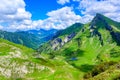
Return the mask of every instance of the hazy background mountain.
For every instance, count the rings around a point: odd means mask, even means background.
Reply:
[[[47,3],[46,0],[1,0],[0,3],[0,80],[120,80],[120,0],[50,0]]]
[[[63,30],[58,31],[54,30],[50,30],[46,32],[45,30],[35,31],[37,30],[23,31],[11,32],[1,31],[2,38],[4,38],[5,39],[0,39],[0,62],[1,60],[0,67],[0,79],[7,80],[17,80],[15,79],[26,80],[32,79],[39,80],[45,80],[43,79],[52,80],[119,80],[120,78],[120,27],[120,23],[112,20],[100,14],[96,14],[94,18],[90,23],[86,24],[76,23]],[[26,42],[26,46],[32,46],[30,45],[34,43],[35,44],[33,48],[37,47],[36,46],[36,45],[40,45],[40,47],[36,50],[31,49],[24,46],[22,45],[25,45]],[[37,42],[38,38],[41,39],[39,40],[44,39],[42,43],[45,43],[41,45]],[[15,42],[20,42],[22,43],[16,44],[11,42]],[[13,41],[10,42],[6,40],[10,40]]]
[[[12,42],[26,46],[30,48],[37,49],[39,46],[52,38],[53,35],[54,37],[54,33],[55,34],[57,30],[53,29],[49,30],[45,30],[41,29],[40,30],[36,30],[22,31],[11,32],[3,31],[1,29],[0,34],[0,38],[2,38],[8,40]]]

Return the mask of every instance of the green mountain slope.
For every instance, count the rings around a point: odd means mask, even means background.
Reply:
[[[119,80],[120,78],[120,44],[119,46],[120,38],[119,23],[112,20],[100,14],[97,14],[93,20],[89,23],[84,25],[78,23],[73,25],[66,29],[61,31],[62,32],[56,35],[52,40],[40,46],[40,47],[41,48],[36,51],[33,50],[22,45],[15,44],[11,42],[7,41],[3,39],[0,39],[0,80]]]
[[[37,43],[38,44],[42,43],[41,42],[38,37],[32,34],[27,33],[23,32],[12,32],[0,31],[0,38],[2,38],[10,41],[15,43],[27,46],[31,48],[35,48],[34,49],[38,47]]]
[[[61,42],[62,42],[63,39],[69,35],[70,38],[71,36],[71,40],[82,28],[83,26],[84,25],[80,23],[76,23],[63,30],[58,31],[53,37],[54,38],[43,45],[40,46],[38,50],[40,53],[42,51],[43,53],[45,49],[45,53],[46,53],[54,51],[55,47],[54,49],[50,49],[53,47],[49,46],[53,44],[54,43],[58,45],[55,45],[59,47],[58,48],[62,46],[63,45],[58,44]],[[63,44],[64,44],[64,43],[63,42]],[[56,48],[57,48],[57,47],[56,46]],[[46,52],[46,51],[47,51],[48,52]]]
[[[40,29],[42,30],[36,30],[24,31],[10,32],[0,30],[0,38],[2,38],[8,40],[12,42],[26,46],[30,48],[37,49],[40,45],[40,44],[44,43],[49,40],[50,40],[53,35],[54,35],[57,30],[52,29],[54,30],[44,30]]]
[[[11,42],[7,41],[3,39],[0,39],[0,80],[67,80],[77,80],[82,75],[78,75],[81,73],[78,70],[69,64],[64,60],[64,57],[58,56],[54,59],[49,59],[49,56],[45,54],[41,55],[38,54],[33,50],[17,44],[15,44]]]
[[[58,31],[54,37],[52,38],[56,38],[62,36],[70,35],[72,33],[76,32],[76,33],[82,28],[83,24],[79,23],[76,23],[63,30]]]
[[[54,39],[55,40],[50,41],[47,43],[41,46],[39,50],[38,50],[41,54],[46,53],[48,53],[53,59],[57,56],[64,56],[66,61],[75,68],[79,70],[81,73],[81,75],[85,75],[85,74],[90,72],[91,75],[93,68],[98,65],[102,65],[103,63],[107,63],[106,64],[112,61],[115,62],[119,62],[120,58],[120,23],[114,21],[100,14],[96,14],[95,18],[89,23],[84,25],[79,31],[73,33],[72,31],[70,34],[61,35]],[[104,75],[109,75],[106,71],[110,69],[105,69],[103,72],[101,69],[101,73],[106,74]],[[117,69],[118,71],[113,74],[118,74],[119,74],[119,70]],[[99,73],[95,75],[96,76],[102,75]],[[104,79],[103,80],[107,79],[109,80],[107,77]],[[87,77],[87,79],[91,78],[91,77]],[[113,65],[109,65],[107,66],[111,66]],[[104,66],[101,67],[104,68]],[[111,77],[110,77],[111,79],[113,78]],[[97,80],[96,77],[95,80]],[[111,74],[112,76],[112,73],[110,73]],[[84,79],[84,76],[83,77]]]

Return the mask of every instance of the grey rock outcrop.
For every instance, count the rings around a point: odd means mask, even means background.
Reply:
[[[75,38],[76,33],[71,33],[71,34],[67,36],[62,40],[61,38],[57,38],[50,43],[51,46],[53,50],[59,50],[63,45],[64,47],[65,43],[67,43],[71,40],[72,40],[74,36]]]

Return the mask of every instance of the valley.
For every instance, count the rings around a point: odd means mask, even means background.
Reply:
[[[108,18],[101,14],[97,13],[96,15],[90,23],[84,24],[80,23],[76,23],[63,30],[52,30],[47,33],[43,31],[43,37],[45,38],[38,38],[38,32],[34,31],[9,33],[7,32],[1,31],[0,34],[1,37],[0,42],[0,80],[119,80],[120,78],[120,23],[112,20]],[[34,36],[33,32],[36,34]]]

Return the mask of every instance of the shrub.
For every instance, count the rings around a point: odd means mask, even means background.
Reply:
[[[108,69],[110,69],[108,68],[117,62],[110,61],[110,62],[101,63],[101,64],[95,66],[92,71],[85,74],[84,77],[86,79],[93,77],[107,70]]]

